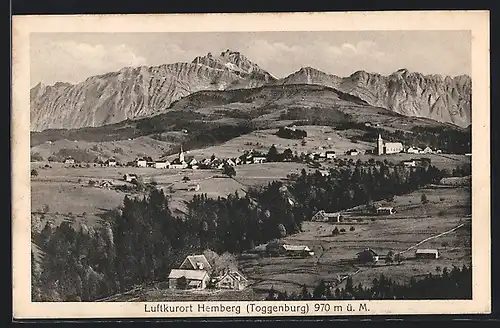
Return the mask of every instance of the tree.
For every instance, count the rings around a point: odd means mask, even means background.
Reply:
[[[38,171],[36,169],[32,169],[31,172],[31,177],[35,177],[38,176]]]
[[[287,235],[287,231],[284,225],[283,224],[279,224],[278,227],[279,232],[281,237],[285,237]]]
[[[335,227],[332,231],[332,236],[336,236],[340,233],[338,227]]]
[[[191,180],[188,176],[184,176],[182,180],[184,182],[190,181]]]
[[[355,231],[355,227],[353,226],[351,226],[349,230],[351,231]]]
[[[273,144],[270,148],[267,155],[267,160],[270,162],[274,162],[278,161],[279,154],[278,153],[276,146]]]
[[[229,178],[233,178],[236,174],[235,168],[229,165],[225,164],[223,168],[223,174],[229,177]]]

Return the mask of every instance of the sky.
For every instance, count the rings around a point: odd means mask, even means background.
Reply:
[[[330,32],[252,32],[160,33],[32,33],[30,40],[30,83],[32,87],[40,82],[49,85],[59,82],[78,83],[91,76],[119,70],[124,67],[143,66],[154,66],[179,62],[190,62],[196,57],[209,53],[218,54],[227,49],[240,52],[252,61],[278,78],[284,77],[304,67],[308,66],[343,77],[348,76],[359,70],[386,75],[403,68],[413,72],[454,76],[464,74],[471,75],[471,37],[469,31],[332,31]]]

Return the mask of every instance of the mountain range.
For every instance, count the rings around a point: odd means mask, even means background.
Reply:
[[[427,75],[402,69],[387,76],[363,71],[358,71],[347,77],[332,75],[310,67],[304,67],[284,78],[279,79],[252,62],[242,54],[228,49],[218,55],[207,54],[196,58],[191,62],[169,64],[151,67],[127,67],[118,71],[91,77],[80,83],[74,84],[59,82],[49,86],[39,83],[30,90],[30,99],[31,131],[39,131],[50,129],[72,129],[86,127],[97,127],[122,121],[161,114],[173,109],[182,98],[200,91],[213,91],[215,95],[224,91],[252,89],[267,86],[289,86],[318,85],[328,87],[362,101],[371,106],[383,108],[401,115],[429,118],[439,122],[450,123],[462,127],[471,125],[471,78],[466,75],[454,77],[443,77],[439,75]]]

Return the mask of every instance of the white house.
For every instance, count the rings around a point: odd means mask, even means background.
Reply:
[[[221,276],[216,279],[215,287],[219,289],[226,289],[241,290],[246,287],[248,282],[246,278],[242,274],[235,270],[228,270]]]
[[[109,159],[108,159],[106,163],[107,166],[112,167],[116,166],[117,163],[115,159],[113,158]]]
[[[332,159],[336,158],[336,155],[335,151],[326,151],[325,154],[326,154],[326,158],[328,159]]]
[[[200,185],[198,184],[190,184],[188,187],[188,191],[194,191],[196,192],[200,190]]]
[[[137,180],[137,175],[135,174],[130,174],[128,173],[123,176],[125,177],[123,177],[126,182],[134,182],[132,181]]]
[[[355,149],[351,149],[347,151],[346,154],[347,155],[351,156],[355,156],[359,155],[359,154],[358,150]]]
[[[136,166],[139,167],[147,167],[147,163],[146,159],[140,158],[141,159],[137,159],[136,162]]]
[[[75,160],[71,157],[67,157],[64,162],[66,164],[74,164],[75,162]]]
[[[253,156],[252,160],[254,164],[260,164],[265,162],[266,161],[266,157],[264,156]]]
[[[227,164],[230,166],[236,166],[236,163],[231,159],[227,159],[226,161],[226,165]]]
[[[382,215],[390,215],[395,214],[395,211],[393,207],[378,207],[376,210],[377,214]]]
[[[158,169],[164,169],[169,167],[170,163],[166,160],[159,160],[154,163],[154,167]]]
[[[423,154],[433,153],[433,150],[429,147],[424,148],[421,152]]]
[[[341,214],[337,212],[338,213],[328,213],[323,210],[319,210],[311,219],[311,221],[320,222],[341,222]]]
[[[176,269],[175,269],[172,269],[168,277],[169,285],[169,289],[205,289],[210,279],[207,271],[203,270]]]
[[[436,249],[417,249],[415,252],[415,257],[418,258],[437,259],[438,259],[440,255],[438,250]]]
[[[314,253],[308,246],[304,245],[292,245],[284,244],[283,247],[286,253],[287,254],[293,256],[306,256],[304,255],[312,256],[315,254]]]
[[[417,147],[410,147],[405,151],[408,153],[416,154],[420,153],[421,149]]]

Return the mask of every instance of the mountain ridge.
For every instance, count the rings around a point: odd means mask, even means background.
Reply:
[[[309,66],[303,67],[283,78],[278,79],[251,61],[241,53],[227,49],[218,55],[208,54],[194,58],[191,62],[183,62],[153,66],[124,67],[118,71],[92,76],[79,83],[56,82],[52,85],[37,84],[30,90],[31,118],[31,131],[38,131],[49,129],[68,129],[97,126],[116,123],[124,120],[159,114],[169,109],[172,103],[195,92],[205,90],[214,90],[249,89],[266,85],[295,84],[316,84],[331,87],[359,98],[374,106],[383,107],[407,116],[427,117],[442,122],[448,122],[463,127],[470,124],[471,80],[466,74],[452,77],[435,74],[427,75],[402,69],[386,76],[359,70],[346,77],[340,77]]]

